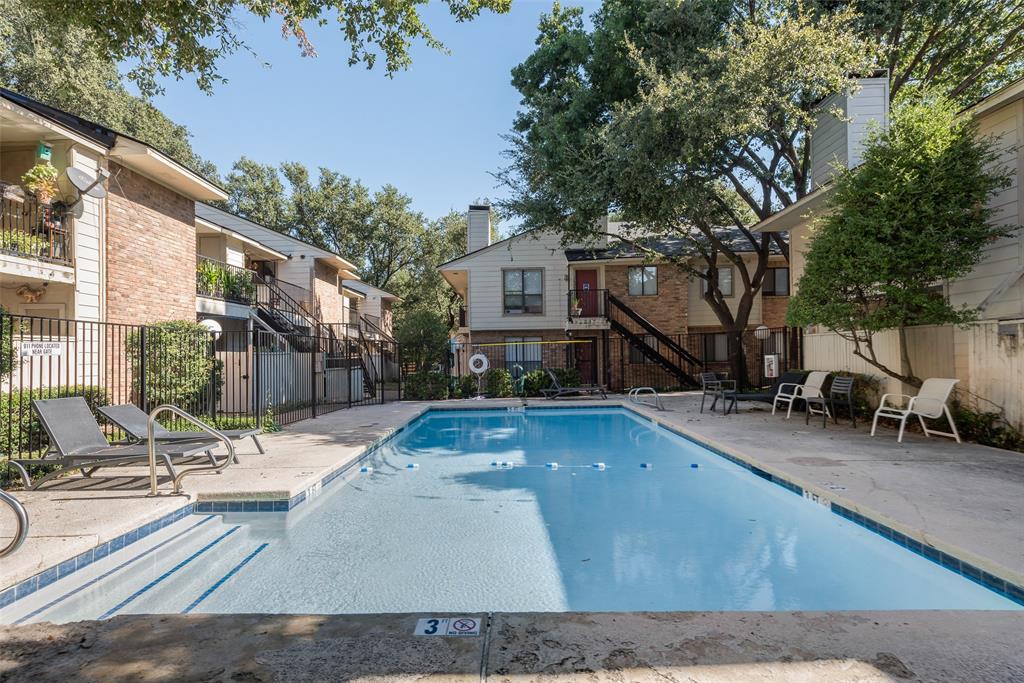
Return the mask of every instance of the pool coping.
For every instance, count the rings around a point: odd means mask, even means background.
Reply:
[[[1024,581],[1005,568],[919,531],[795,477],[782,474],[771,467],[712,439],[668,422],[647,406],[621,400],[596,403],[553,404],[535,405],[523,400],[519,405],[466,405],[436,404],[424,406],[406,419],[403,424],[387,428],[383,434],[354,452],[348,460],[330,471],[314,484],[287,499],[192,501],[177,510],[39,572],[0,591],[0,610],[89,565],[191,514],[211,514],[265,512],[287,513],[320,494],[322,490],[353,469],[374,452],[431,412],[476,411],[520,412],[528,410],[564,410],[623,409],[640,419],[649,422],[707,450],[794,494],[828,509],[833,513],[1020,605],[1024,605]]]

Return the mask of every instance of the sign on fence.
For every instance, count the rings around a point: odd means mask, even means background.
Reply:
[[[780,359],[778,354],[766,354],[764,357],[764,378],[773,379],[779,377]]]
[[[20,355],[24,357],[49,356],[62,356],[64,341],[22,341],[20,345]]]

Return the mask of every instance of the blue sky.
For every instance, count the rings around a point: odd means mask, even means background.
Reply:
[[[312,169],[323,165],[364,181],[372,190],[390,182],[414,199],[414,207],[433,219],[453,208],[461,211],[478,198],[503,196],[491,174],[503,165],[501,151],[507,146],[500,136],[509,131],[520,98],[510,83],[510,70],[533,51],[538,17],[551,9],[551,0],[514,0],[510,15],[484,14],[473,22],[457,24],[436,1],[423,10],[432,32],[452,51],[447,55],[418,44],[413,48],[411,68],[388,79],[379,64],[371,71],[346,65],[347,45],[333,25],[311,33],[319,57],[303,59],[294,43],[281,38],[278,24],[243,16],[245,40],[258,54],[239,53],[222,62],[221,71],[229,83],[218,85],[212,97],[201,93],[191,79],[166,82],[166,93],[155,102],[169,117],[191,129],[195,149],[225,173],[242,154],[263,163],[299,160]]]

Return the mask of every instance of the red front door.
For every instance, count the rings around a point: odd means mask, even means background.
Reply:
[[[599,315],[599,294],[597,290],[597,269],[589,269],[583,270],[577,269],[575,272],[575,296],[579,301],[579,305],[582,309],[582,317],[593,317]]]

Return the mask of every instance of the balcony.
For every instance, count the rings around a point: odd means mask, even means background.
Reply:
[[[196,271],[196,292],[198,296],[246,306],[253,306],[256,300],[257,288],[254,273],[250,270],[204,257],[198,255]]]
[[[73,266],[71,250],[70,218],[63,213],[61,206],[55,207],[40,203],[31,196],[15,197],[4,191],[11,186],[0,182],[0,254],[65,266]]]
[[[458,315],[457,320],[459,330],[465,330],[467,327],[467,308],[464,304],[458,308]]]
[[[608,291],[603,289],[569,290],[567,294],[568,312],[568,328],[573,329],[605,329],[609,328],[608,313]]]

